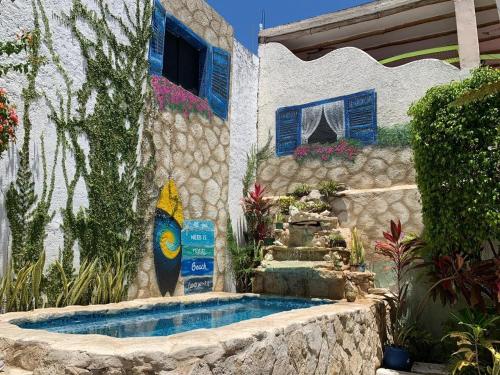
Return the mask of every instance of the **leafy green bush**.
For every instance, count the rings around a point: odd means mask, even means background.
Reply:
[[[481,68],[474,71],[469,79],[459,82],[455,82],[430,89],[425,96],[411,107],[409,113],[412,117],[412,142],[418,187],[421,194],[423,218],[425,229],[424,236],[434,254],[447,254],[462,251],[478,257],[481,244],[486,240],[500,238],[500,127],[500,92],[497,91],[478,100],[474,100],[462,105],[455,102],[460,98],[485,86],[500,81],[500,71],[489,68]]]
[[[298,210],[307,212],[320,213],[327,210],[331,210],[331,206],[324,202],[319,200],[314,200],[316,201],[311,201],[305,202],[297,201],[294,205]]]
[[[340,191],[345,189],[345,188],[344,184],[331,180],[326,180],[328,181],[323,181],[318,184],[318,189],[321,194],[328,198],[334,196],[336,192]]]
[[[227,246],[231,255],[231,263],[233,275],[235,279],[236,291],[240,293],[249,292],[252,290],[251,279],[253,273],[253,269],[259,265],[260,261],[260,248],[252,242],[248,244],[240,246],[237,243],[233,233],[230,219],[227,220],[227,233],[226,237],[227,241]]]
[[[309,195],[310,193],[313,189],[313,187],[307,184],[300,184],[295,188],[291,194],[293,197],[298,198],[300,198]]]
[[[291,196],[283,196],[279,198],[277,203],[278,203],[280,213],[284,215],[289,215],[289,208],[297,203],[297,199],[295,197]]]
[[[383,147],[409,147],[411,142],[411,138],[410,123],[405,123],[403,124],[399,124],[393,125],[389,127],[382,127],[378,128],[377,145]]]

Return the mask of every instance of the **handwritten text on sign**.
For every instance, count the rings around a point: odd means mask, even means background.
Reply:
[[[214,258],[215,236],[215,227],[213,222],[201,220],[190,220],[185,222],[181,237],[182,241],[183,251],[181,267],[181,274],[184,279],[184,290],[185,294],[200,293],[211,291],[213,287]]]

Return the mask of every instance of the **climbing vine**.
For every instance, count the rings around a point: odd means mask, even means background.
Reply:
[[[111,12],[107,3],[102,0],[97,1],[97,11],[91,10],[79,0],[73,0],[69,13],[62,15],[61,19],[71,30],[79,44],[87,65],[85,81],[80,89],[76,92],[77,114],[66,119],[56,115],[56,122],[65,131],[75,157],[76,173],[69,184],[71,195],[68,199],[73,199],[75,181],[82,177],[87,189],[89,205],[74,214],[70,205],[64,212],[64,226],[66,243],[64,249],[70,249],[73,241],[78,240],[81,257],[88,260],[98,259],[110,261],[116,251],[122,249],[127,255],[132,272],[136,267],[138,250],[144,231],[141,208],[136,205],[141,192],[144,172],[138,158],[141,127],[147,92],[148,64],[146,55],[150,34],[151,5],[149,1],[136,0],[133,12],[124,4],[126,19],[122,19]],[[80,29],[80,22],[85,23],[94,33],[94,39]],[[87,154],[77,140],[82,136],[87,139],[89,149]],[[119,32],[124,37],[118,39]]]
[[[52,173],[50,181],[47,172],[43,138],[41,142],[42,151],[43,186],[40,196],[35,193],[35,185],[30,163],[30,143],[33,124],[31,120],[31,108],[39,98],[36,89],[36,81],[40,68],[45,62],[40,53],[41,40],[40,35],[40,17],[34,0],[32,4],[34,21],[34,30],[31,34],[28,46],[28,63],[30,67],[27,72],[27,86],[22,90],[23,104],[23,119],[24,134],[23,141],[19,155],[19,166],[16,179],[10,186],[6,194],[6,209],[12,235],[12,255],[14,270],[36,263],[44,248],[44,240],[46,236],[46,228],[54,215],[50,211],[50,204],[54,187],[54,169],[57,162],[58,146],[55,153]]]
[[[42,283],[46,293],[55,295],[62,286],[60,275],[73,276],[73,252],[76,244],[80,248],[80,262],[97,262],[101,264],[113,264],[117,251],[124,256],[127,277],[130,281],[136,269],[144,237],[145,207],[143,193],[145,176],[153,164],[153,156],[143,163],[139,156],[143,124],[148,121],[145,105],[151,97],[148,75],[147,49],[150,35],[152,6],[149,0],[136,0],[134,6],[123,4],[125,17],[121,18],[112,13],[106,0],[96,0],[97,10],[90,9],[80,0],[72,0],[69,13],[54,17],[70,29],[77,41],[86,64],[84,84],[77,90],[73,90],[73,83],[54,48],[49,22],[43,6],[43,0],[32,0],[34,27],[28,48],[30,68],[27,72],[27,85],[23,92],[23,116],[24,136],[19,156],[19,167],[16,178],[6,193],[6,208],[12,235],[12,261],[13,272],[36,263],[44,253],[44,242],[47,226],[56,214],[50,210],[54,186],[55,167],[60,165],[67,193],[66,206],[61,210],[64,244],[57,267],[51,266]],[[44,143],[41,138],[41,155],[43,178],[41,193],[35,194],[35,183],[30,163],[31,121],[31,108],[44,98],[58,137],[50,175],[47,170]],[[64,82],[64,92],[56,92],[58,100],[54,101],[44,92],[36,92],[36,81],[41,66],[46,63],[53,64]],[[88,207],[80,207],[75,213],[74,204],[77,183],[84,182],[88,198]],[[48,56],[40,56],[41,45],[47,49]],[[76,168],[68,168],[70,160]],[[49,302],[53,304],[53,296],[48,296]],[[81,142],[86,139],[87,147]],[[86,25],[84,33],[82,24]]]

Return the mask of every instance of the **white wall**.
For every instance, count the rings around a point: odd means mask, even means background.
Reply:
[[[259,59],[237,41],[235,40],[234,44],[232,62],[232,69],[231,110],[230,114],[231,124],[230,164],[229,187],[229,209],[233,227],[234,233],[239,233],[238,226],[241,225],[242,215],[241,201],[242,197],[242,179],[246,169],[246,156],[252,145],[257,143],[257,100]]]
[[[31,108],[32,128],[30,146],[30,156],[35,183],[36,191],[40,195],[43,179],[40,137],[44,137],[48,172],[52,169],[56,145],[56,135],[55,126],[48,118],[49,110],[44,96],[58,108],[58,91],[65,98],[65,86],[64,81],[51,60],[48,48],[42,42],[41,53],[47,58],[47,62],[41,69],[36,81],[36,90],[40,95]],[[71,2],[66,0],[42,0],[52,35],[55,52],[59,55],[62,64],[71,78],[73,93],[80,88],[85,78],[84,70],[85,66],[78,43],[67,26],[63,26],[55,17],[69,11]],[[10,232],[5,210],[5,194],[11,182],[15,179],[19,161],[18,150],[23,144],[24,130],[21,121],[17,131],[17,142],[0,161],[0,247],[2,270],[6,262],[10,239]],[[47,256],[47,264],[56,259],[63,244],[63,234],[60,228],[62,221],[60,209],[65,207],[67,195],[61,165],[61,155],[59,154],[55,175],[55,187],[52,200],[51,209],[56,215],[47,227],[47,237],[45,241]],[[12,40],[21,29],[32,30],[34,19],[31,1],[4,1],[1,6],[0,27],[0,40]],[[0,87],[5,87],[12,102],[16,104],[20,120],[23,116],[21,93],[27,82],[25,78],[16,73],[11,72],[0,79]],[[88,205],[86,189],[81,180],[76,187],[73,204],[75,211]],[[112,11],[116,14],[124,16],[122,1],[109,3]],[[66,164],[69,176],[73,176],[75,165],[72,156],[68,155]],[[95,10],[95,2],[88,0],[84,2],[91,8]],[[84,151],[88,151],[85,138],[80,140]],[[134,1],[126,0],[133,11]],[[41,18],[42,39],[45,35]],[[73,110],[77,103],[73,103]]]
[[[298,58],[284,46],[278,43],[268,43],[259,46],[260,68],[259,87],[258,132],[259,144],[266,142],[268,130],[275,137],[275,110],[280,107],[303,104],[371,89],[375,89],[377,93],[377,115],[379,128],[408,121],[407,111],[410,105],[422,96],[430,87],[462,78],[466,73],[447,63],[437,60],[421,60],[397,67],[391,68],[383,66],[366,53],[356,48],[351,47],[339,49],[313,61],[304,61]]]

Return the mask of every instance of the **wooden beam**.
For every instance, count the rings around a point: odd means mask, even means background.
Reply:
[[[303,36],[343,27],[354,24],[378,19],[428,5],[431,5],[450,1],[448,0],[418,0],[409,2],[402,2],[402,5],[397,6],[357,16],[353,15],[357,9],[361,9],[367,6],[362,6],[354,8],[324,16],[318,17],[309,21],[310,26],[304,26],[308,24],[306,20],[293,24],[262,31],[259,37],[259,43],[280,42],[290,39],[298,38]],[[342,14],[342,12],[346,13],[351,12],[353,16],[339,21],[328,21],[335,15],[337,16]],[[377,2],[366,4],[377,7]],[[319,25],[314,25],[315,20]],[[300,28],[301,24],[303,24],[303,28]]]
[[[411,27],[455,17],[455,12],[411,22],[405,24],[383,29],[373,31],[360,34],[355,36],[337,40],[335,41],[330,41],[317,44],[307,47],[292,49],[292,53],[298,54],[312,50],[320,51],[326,49],[334,49],[337,45],[351,42],[373,36],[381,35]],[[487,11],[496,8],[495,4],[487,6],[480,7],[476,10],[479,12]],[[499,23],[497,22],[490,22],[477,27],[485,27],[485,25],[494,25]],[[456,29],[443,32],[443,34],[448,35],[451,33],[456,33]],[[376,48],[378,47],[374,46],[373,47],[361,48],[364,50]],[[429,38],[425,38],[424,40]]]
[[[478,67],[480,63],[479,42],[478,38],[477,23],[474,0],[454,0],[457,28],[457,34],[459,47],[460,65],[461,69],[470,69]]]
[[[437,38],[456,34],[456,30],[454,29],[443,32],[434,34],[427,35],[422,37],[418,37],[401,40],[387,43],[375,46],[364,48],[361,49],[368,53],[378,50],[378,49],[419,42],[423,41]],[[330,48],[319,49],[313,50],[303,50],[298,53],[297,54],[297,50],[293,50],[292,52],[298,55],[302,55],[316,54],[329,49],[333,50],[335,48],[333,46]],[[488,22],[477,26],[479,28],[487,27],[498,24],[498,22]],[[496,36],[492,37],[480,39],[480,42],[498,38]]]

